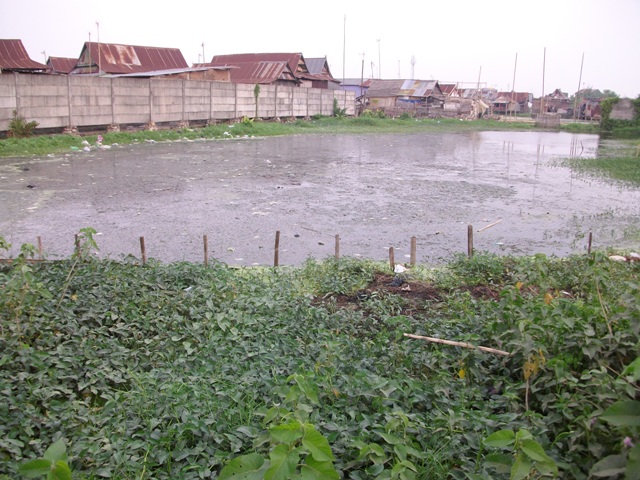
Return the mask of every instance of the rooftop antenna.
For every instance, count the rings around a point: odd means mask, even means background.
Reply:
[[[374,75],[374,66],[375,66],[374,62],[370,62],[371,68],[371,77],[372,79],[375,78]]]
[[[411,60],[411,79],[415,79],[415,67],[416,61],[415,56],[412,55]]]
[[[47,60],[46,53],[47,52],[43,50],[41,53],[43,54],[44,58],[44,62],[46,65]]]
[[[202,59],[203,63],[206,63],[205,57],[204,42],[202,42]]]
[[[543,66],[542,87],[542,92],[540,106],[540,112],[541,116],[544,110],[544,99],[545,101],[544,94],[544,87],[545,75],[546,55],[546,47],[544,47],[543,62]]]
[[[402,78],[401,77],[400,62],[400,60],[398,60],[398,79]]]

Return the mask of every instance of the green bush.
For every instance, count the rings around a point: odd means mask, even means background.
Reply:
[[[18,113],[17,110],[13,110],[11,119],[9,123],[7,136],[17,138],[23,138],[30,137],[35,129],[40,124],[35,121],[27,122],[24,116]]]

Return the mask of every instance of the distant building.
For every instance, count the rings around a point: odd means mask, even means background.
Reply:
[[[307,58],[305,62],[309,73],[301,77],[303,80],[303,86],[309,86],[313,88],[319,88],[332,90],[336,90],[340,88],[340,81],[335,79],[332,75],[329,68],[328,62],[326,57],[320,58]]]
[[[289,85],[327,89],[338,89],[340,82],[332,77],[326,57],[306,60],[301,53],[246,53],[240,54],[215,55],[211,62],[205,65],[230,68],[230,79],[233,83],[256,84]]]
[[[389,80],[377,79],[371,81],[371,83],[366,93],[368,108],[377,109],[398,108],[416,106],[431,106],[436,105],[441,106],[443,103],[443,95],[441,90],[437,81],[410,80],[394,79]]]
[[[23,45],[21,40],[15,39],[0,39],[0,73],[14,72],[27,73],[42,73],[47,70],[47,66],[31,59]]]
[[[75,67],[78,61],[78,58],[56,57],[50,56],[47,60],[47,74],[69,74]]]
[[[133,74],[145,72],[154,72],[179,69],[189,69],[188,65],[179,49],[173,48],[148,47],[106,43],[86,42],[82,50],[76,65],[70,73],[76,75],[114,75]]]

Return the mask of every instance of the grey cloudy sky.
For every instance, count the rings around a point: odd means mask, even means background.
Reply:
[[[460,82],[470,88],[479,81],[485,86],[511,91],[515,79],[515,90],[532,92],[536,96],[546,93],[558,88],[571,94],[583,87],[614,90],[618,95],[636,98],[640,92],[640,0],[473,0],[405,2],[359,2],[327,0],[320,2],[246,0],[229,2],[185,0],[174,2],[138,0],[31,0],[27,2],[0,0],[0,38],[22,40],[32,59],[43,62],[46,56],[78,57],[85,40],[97,41],[99,32],[101,42],[179,48],[189,64],[210,58],[216,54],[281,52],[301,52],[306,58],[327,56],[332,73],[337,79],[366,77],[434,79],[446,83]],[[580,73],[583,53],[584,63],[581,80]]]

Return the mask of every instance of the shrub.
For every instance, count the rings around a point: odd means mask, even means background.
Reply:
[[[17,110],[13,110],[12,114],[12,118],[9,123],[8,135],[9,137],[22,138],[29,137],[33,134],[33,130],[40,124],[35,121],[27,122],[24,116],[18,113]]]

